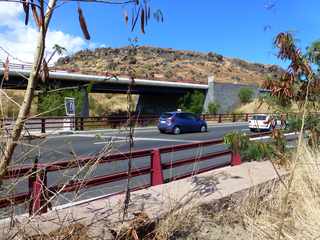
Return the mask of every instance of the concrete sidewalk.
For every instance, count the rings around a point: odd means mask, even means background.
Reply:
[[[270,162],[252,162],[233,167],[228,167],[208,172],[184,179],[134,192],[131,195],[131,201],[129,209],[129,218],[132,218],[134,212],[144,212],[151,218],[157,218],[166,214],[175,209],[186,210],[204,204],[212,204],[226,197],[240,194],[242,198],[251,188],[277,179],[278,177],[275,170]],[[117,225],[121,219],[122,210],[122,206],[124,199],[124,195],[117,195],[110,197],[102,197],[99,199],[93,199],[79,204],[75,203],[63,207],[57,208],[45,214],[31,218],[24,216],[16,217],[19,223],[8,232],[10,221],[6,220],[0,221],[0,227],[1,237],[8,238],[22,229],[31,234],[40,233],[36,230],[41,228],[41,232],[47,233],[58,228],[63,224],[64,226],[76,223],[90,224],[90,234],[94,234],[99,235],[100,239],[109,239],[110,233],[106,230],[106,226],[110,226]],[[284,174],[284,170],[279,170],[279,174]],[[106,236],[101,236],[102,232]]]

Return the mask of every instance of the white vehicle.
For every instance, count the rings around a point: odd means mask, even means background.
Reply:
[[[253,115],[252,118],[250,118],[248,122],[248,126],[251,131],[255,131],[268,130],[266,131],[272,130],[273,127],[276,127],[277,123],[278,122],[269,115],[265,114],[255,114],[257,115]]]

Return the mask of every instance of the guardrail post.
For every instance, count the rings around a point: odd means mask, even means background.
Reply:
[[[249,119],[249,114],[247,113],[245,117],[245,121],[248,121]]]
[[[232,152],[231,155],[231,166],[236,166],[241,164],[242,162],[241,163],[241,158],[240,153],[236,153]]]
[[[46,197],[45,191],[46,193],[45,189],[47,186],[47,175],[46,170],[42,169],[38,169],[37,164],[33,170],[34,172],[29,178],[29,189],[31,201],[30,200],[29,211],[29,215],[38,215],[42,213],[46,213],[47,211],[47,205],[45,195]]]
[[[236,122],[236,115],[234,114],[232,114],[232,122]]]
[[[223,115],[219,114],[218,123],[221,123],[222,121],[222,116]]]
[[[80,130],[84,130],[84,119],[82,116],[80,119]]]
[[[75,117],[74,121],[75,127],[76,132],[78,129],[79,131],[78,126],[78,117]]]
[[[46,123],[45,125],[45,118],[41,118],[41,133],[45,133],[46,132],[45,127]]]
[[[161,157],[159,149],[153,149],[151,153],[151,186],[154,186],[158,185],[163,184],[164,180],[163,178],[163,174],[161,162]]]

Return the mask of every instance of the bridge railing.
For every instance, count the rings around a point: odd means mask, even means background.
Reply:
[[[127,179],[129,175],[127,169],[106,174],[78,179],[70,179],[64,183],[53,184],[48,183],[48,174],[60,172],[62,175],[64,171],[72,169],[77,170],[83,168],[87,168],[94,165],[98,167],[104,164],[114,163],[118,164],[121,162],[126,164],[129,158],[132,158],[133,163],[145,159],[146,163],[141,166],[133,168],[129,178],[144,176],[150,179],[148,182],[132,187],[132,191],[161,184],[190,176],[228,165],[235,165],[232,159],[232,152],[223,145],[223,139],[217,139],[215,140],[151,149],[135,151],[131,153],[107,154],[98,157],[94,156],[82,157],[74,159],[54,162],[49,164],[41,163],[26,165],[19,165],[10,167],[2,181],[22,179],[27,181],[27,188],[23,192],[15,193],[9,193],[5,196],[0,197],[0,209],[11,207],[18,205],[25,204],[30,214],[38,214],[46,212],[51,207],[51,203],[55,197],[64,193],[74,192],[110,183],[116,183]],[[260,133],[250,135],[251,137],[266,136],[271,133]],[[180,152],[179,156],[172,161],[172,154]],[[109,196],[121,193],[122,191],[109,193]],[[219,145],[225,147],[222,149],[215,149]]]

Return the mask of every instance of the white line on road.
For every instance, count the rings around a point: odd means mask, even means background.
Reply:
[[[157,141],[170,142],[174,142],[191,143],[196,143],[200,141],[189,140],[171,139],[153,138],[148,138],[134,137],[133,140],[136,141]],[[106,141],[96,142],[93,144],[106,144],[111,142],[114,143],[127,142],[127,137],[114,137],[117,139],[124,139],[122,140],[114,140],[110,139],[110,141]],[[103,136],[106,137],[108,136]]]
[[[60,137],[64,136],[70,136],[77,135],[75,136],[90,135],[95,135],[94,133],[98,134],[97,135],[105,133],[124,133],[128,131],[124,128],[120,128],[122,129],[99,129],[95,130],[77,131],[73,131],[69,132],[72,134],[68,135],[60,135]],[[208,124],[208,127],[213,128],[233,127],[231,126],[237,127],[247,125],[247,122],[227,122],[229,123],[224,123]],[[147,127],[143,128],[135,128],[135,132],[158,132],[158,131],[157,127]],[[63,133],[62,131],[60,134]]]

